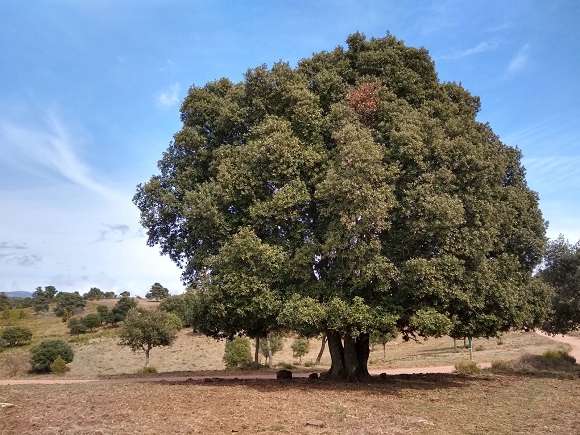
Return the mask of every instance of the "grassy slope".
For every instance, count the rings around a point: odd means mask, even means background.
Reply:
[[[79,339],[68,336],[66,324],[52,314],[46,313],[35,316],[32,310],[28,309],[24,318],[20,318],[18,310],[13,310],[10,320],[0,319],[0,327],[10,324],[27,326],[33,330],[33,345],[45,338],[57,336],[62,337],[72,342],[75,348],[75,359],[70,365],[69,377],[90,377],[135,372],[144,364],[144,355],[131,352],[128,348],[117,345],[118,328],[104,328],[95,333],[81,335]],[[381,346],[376,346],[369,357],[370,369],[393,368],[451,365],[468,358],[468,351],[459,347],[463,342],[458,341],[458,350],[454,352],[452,338],[445,338],[416,342],[404,342],[398,340],[387,345],[385,358]],[[160,372],[222,370],[224,366],[222,361],[224,342],[193,334],[184,328],[173,346],[152,349],[151,362]],[[548,349],[566,349],[566,345],[561,345],[547,338],[531,333],[516,333],[505,334],[500,343],[495,339],[480,339],[474,340],[475,357],[478,362],[491,361],[495,359],[513,360],[525,353],[539,354]],[[291,347],[292,339],[288,338],[283,350],[274,356],[274,363],[298,363],[292,355]],[[97,305],[102,304],[112,308],[117,300],[105,300],[96,302],[89,301],[83,315],[96,311]],[[310,362],[315,360],[320,347],[319,340],[311,340],[311,351],[303,358],[303,362]],[[327,348],[320,366],[320,370],[330,365],[330,359]],[[147,308],[156,308],[158,303],[139,300],[140,305]],[[9,350],[0,355],[0,362],[9,353],[27,351],[23,349]],[[0,364],[0,377],[9,376],[7,368]],[[19,368],[18,376],[25,376],[25,364]]]

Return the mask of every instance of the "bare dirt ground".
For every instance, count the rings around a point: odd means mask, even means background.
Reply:
[[[403,434],[580,434],[580,379],[524,375],[496,375],[466,376],[455,374],[394,375],[394,373],[440,371],[442,365],[448,372],[455,362],[469,359],[467,349],[453,349],[453,340],[445,338],[423,342],[394,342],[387,345],[385,357],[382,346],[377,346],[371,354],[371,372],[386,372],[393,375],[367,384],[347,384],[298,378],[285,382],[265,378],[274,376],[274,372],[234,373],[222,371],[223,343],[192,334],[184,329],[174,347],[153,349],[152,362],[162,373],[146,377],[135,372],[143,363],[143,356],[117,345],[118,339],[108,333],[75,343],[75,358],[66,377],[29,375],[21,371],[14,377],[8,377],[0,355],[0,412],[0,434],[169,434]],[[560,343],[552,338],[532,333],[511,333],[498,340],[474,340],[475,359],[479,362],[514,359],[525,353],[541,353],[547,349],[575,350],[580,340]],[[274,362],[298,362],[292,357],[289,338],[283,351],[275,356]],[[303,374],[326,369],[330,361],[326,353],[319,367],[300,368]],[[311,351],[302,361],[315,360],[320,344],[311,340]],[[2,407],[2,403],[10,403],[14,407]]]
[[[25,434],[215,434],[408,434],[552,434],[580,434],[580,381],[532,377],[496,376],[432,375],[396,376],[369,384],[349,384],[297,379],[287,382],[271,380],[227,380],[208,382],[121,383],[100,383],[65,385],[34,385],[0,386],[0,402],[11,402],[15,407],[0,409],[0,433],[8,435]]]

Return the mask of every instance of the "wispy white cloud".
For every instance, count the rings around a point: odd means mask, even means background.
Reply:
[[[447,55],[444,55],[439,58],[444,59],[458,59],[469,56],[473,55],[478,54],[496,49],[500,41],[494,40],[492,41],[485,41],[481,42],[475,46],[464,50],[459,51],[455,53]]]
[[[165,108],[171,107],[179,103],[179,97],[180,85],[179,83],[175,83],[159,93],[157,97],[157,101],[159,105]]]
[[[121,243],[131,228],[127,225],[123,224],[103,224],[102,226],[106,228],[100,231],[100,235],[96,242],[101,242],[114,240]]]
[[[54,112],[47,111],[41,118],[42,122],[35,125],[14,122],[4,119],[0,119],[0,154],[3,158],[2,165],[10,165],[24,171],[38,175],[57,175],[73,184],[91,191],[105,197],[114,198],[118,196],[115,191],[96,181],[89,167],[78,158],[76,150],[82,146],[78,139],[81,135],[72,133],[69,129]]]
[[[40,255],[33,254],[29,255],[13,253],[0,253],[0,261],[7,265],[14,264],[22,267],[26,267],[33,266],[41,262],[43,257]]]
[[[524,70],[529,63],[530,53],[529,54],[530,48],[530,44],[525,44],[516,54],[511,60],[506,70],[507,75],[512,75]]]

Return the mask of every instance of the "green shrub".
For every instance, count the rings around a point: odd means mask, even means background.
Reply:
[[[98,328],[101,324],[101,318],[99,314],[97,313],[93,313],[87,315],[81,319],[81,322],[91,331],[95,330],[94,329],[94,328]]]
[[[475,361],[462,361],[455,364],[455,372],[461,374],[479,374],[481,373],[481,369],[480,369]]]
[[[149,367],[143,367],[140,372],[146,374],[151,374],[156,373],[158,372],[156,368],[152,366],[147,366]]]
[[[2,334],[2,338],[9,344],[7,345],[12,347],[26,344],[31,340],[32,336],[32,332],[29,328],[20,326],[15,326],[13,327],[9,327],[4,330]]]
[[[241,370],[250,371],[260,370],[265,368],[266,366],[263,365],[254,361],[248,361],[241,364],[237,367]]]
[[[277,353],[283,349],[284,343],[284,337],[279,333],[270,333],[267,338],[260,338],[259,343],[260,352],[266,360],[266,365],[270,366],[273,363],[269,359],[271,355],[272,357]]]
[[[50,366],[50,370],[52,373],[61,375],[65,373],[69,370],[71,370],[67,367],[66,363],[60,354],[59,354],[52,364]]]
[[[252,362],[252,359],[250,341],[245,337],[237,337],[232,340],[227,340],[223,360],[227,369],[233,369],[237,368],[245,363]]]
[[[280,368],[287,369],[287,370],[291,370],[295,368],[295,367],[293,364],[284,362],[279,362],[276,366]]]
[[[541,355],[544,357],[548,359],[555,360],[560,360],[565,363],[574,364],[576,364],[576,359],[567,352],[560,350],[547,350]]]
[[[87,332],[87,326],[83,323],[81,319],[74,317],[70,318],[67,324],[69,328],[69,333],[72,335],[77,335],[83,334]]]
[[[31,349],[31,357],[30,362],[33,370],[40,372],[46,372],[50,371],[51,365],[57,358],[59,354],[66,364],[72,362],[74,357],[74,352],[69,343],[61,339],[46,339]]]
[[[313,367],[315,366],[315,362],[311,360],[309,360],[304,362],[304,367]]]
[[[309,344],[307,340],[303,338],[298,338],[296,339],[295,339],[291,347],[293,351],[293,355],[294,357],[298,357],[300,362],[302,362],[302,356],[304,356],[309,350]]]

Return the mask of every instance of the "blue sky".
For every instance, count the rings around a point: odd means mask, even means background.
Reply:
[[[544,218],[550,222],[548,234],[553,239],[561,233],[572,242],[580,239],[580,2],[568,0],[407,1],[393,0],[297,1],[293,2],[181,0],[39,0],[0,2],[0,274],[0,291],[33,291],[36,286],[54,285],[60,290],[86,292],[92,286],[111,291],[144,295],[154,282],[160,282],[174,293],[182,292],[179,270],[155,248],[147,247],[136,207],[130,202],[138,183],[147,181],[157,171],[156,164],[179,126],[179,105],[189,88],[224,76],[239,82],[248,68],[283,60],[295,65],[301,58],[342,45],[349,34],[359,31],[369,36],[384,37],[387,31],[412,46],[425,46],[433,57],[441,80],[460,82],[483,101],[479,120],[489,123],[503,141],[523,151],[529,186],[539,193]]]

